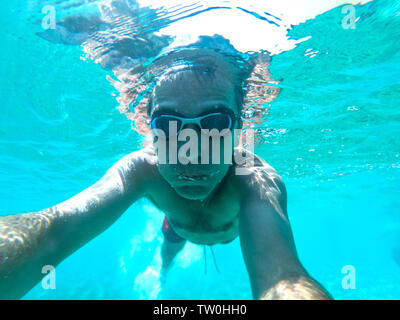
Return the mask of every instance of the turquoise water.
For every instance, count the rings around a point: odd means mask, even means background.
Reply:
[[[395,1],[374,1],[356,7],[357,20],[355,29],[344,29],[341,24],[343,16],[340,6],[298,25],[288,27],[288,38],[295,40],[308,38],[294,47],[273,56],[269,70],[282,89],[277,99],[270,104],[267,119],[260,129],[261,137],[255,151],[280,172],[288,190],[288,210],[300,258],[308,271],[338,299],[400,299],[400,187],[400,115],[398,107],[400,95],[400,3]],[[15,1],[1,4],[0,49],[0,89],[2,100],[0,118],[0,215],[13,214],[43,209],[66,200],[98,180],[108,168],[123,156],[140,148],[141,136],[131,129],[131,123],[118,110],[117,91],[105,78],[113,73],[88,59],[83,60],[82,48],[78,45],[51,42],[37,36],[40,26],[36,22],[42,6],[52,1]],[[242,258],[238,239],[231,244],[213,246],[221,275],[209,261],[205,275],[203,248],[189,243],[178,258],[162,291],[159,290],[158,272],[160,264],[159,251],[162,241],[161,226],[163,215],[146,200],[139,200],[112,227],[57,266],[57,290],[45,290],[39,285],[24,297],[32,299],[251,299],[250,287]],[[356,270],[356,289],[342,289],[342,267],[352,265]],[[254,30],[256,38],[269,37],[263,32]],[[250,19],[258,19],[253,14],[245,14]],[[223,9],[208,9],[206,14]],[[162,19],[150,21],[163,24]]]

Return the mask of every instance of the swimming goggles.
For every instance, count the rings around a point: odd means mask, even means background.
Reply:
[[[177,136],[186,124],[196,124],[200,129],[207,130],[211,131],[212,129],[216,129],[220,132],[225,129],[232,130],[233,123],[237,116],[235,116],[233,112],[225,111],[221,112],[208,113],[208,114],[193,118],[187,118],[181,117],[174,115],[163,115],[155,116],[151,121],[151,127],[154,133],[158,136],[160,135],[160,131],[164,133],[167,140],[170,135],[170,122],[176,122]]]

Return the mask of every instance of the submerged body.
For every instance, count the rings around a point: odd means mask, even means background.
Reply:
[[[111,225],[132,204],[139,199],[145,197],[149,199],[166,214],[176,232],[182,237],[195,243],[204,244],[212,244],[230,241],[240,235],[242,250],[251,281],[254,298],[291,299],[325,299],[331,296],[314,280],[307,273],[298,260],[286,212],[286,191],[282,181],[274,169],[258,157],[255,166],[248,169],[252,172],[248,175],[238,176],[228,173],[219,186],[204,201],[181,198],[170,185],[165,182],[158,172],[153,149],[147,148],[128,155],[119,161],[95,184],[74,197],[56,206],[39,212],[0,217],[1,249],[0,254],[8,260],[2,259],[0,266],[0,298],[20,298],[42,278],[41,269],[43,265],[56,265],[73,252]],[[24,240],[11,242],[7,240],[17,235]]]
[[[330,295],[324,288],[308,275],[298,258],[287,214],[286,187],[276,171],[263,160],[239,146],[234,138],[237,132],[241,134],[243,101],[242,84],[229,64],[218,54],[200,51],[189,51],[192,64],[176,59],[180,62],[157,79],[147,111],[154,132],[153,143],[149,146],[126,156],[109,169],[97,183],[68,200],[48,209],[38,212],[0,217],[0,298],[20,298],[42,278],[41,270],[44,265],[57,265],[65,258],[112,225],[139,198],[148,198],[166,214],[167,219],[163,229],[165,236],[162,250],[163,270],[167,270],[174,257],[182,248],[186,240],[199,244],[209,245],[229,242],[239,236],[244,260],[248,271],[254,299],[329,299]],[[199,152],[176,154],[178,162],[170,161],[173,141],[180,150],[186,146],[180,135],[189,132],[199,144],[193,149]],[[241,163],[224,161],[236,153],[247,154],[252,160]],[[175,124],[177,131],[172,135],[163,135],[164,128],[171,134],[171,124]],[[214,159],[214,154],[219,161],[197,162],[199,154],[202,159]],[[163,142],[166,148],[156,148],[155,140]],[[209,129],[218,131],[210,135]],[[207,146],[203,141],[213,141]],[[168,157],[168,162],[159,161]]]

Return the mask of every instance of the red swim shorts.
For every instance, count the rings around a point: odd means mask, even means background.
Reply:
[[[180,236],[174,231],[167,218],[168,217],[165,217],[163,222],[162,229],[163,234],[165,239],[171,242],[176,243],[182,242],[186,240]]]

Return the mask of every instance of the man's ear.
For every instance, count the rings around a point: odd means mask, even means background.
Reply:
[[[153,97],[151,94],[148,99],[147,105],[146,108],[147,115],[150,120],[151,113],[151,109],[153,104]]]
[[[238,129],[242,129],[243,125],[243,122],[241,117],[239,114],[238,121]]]
[[[237,115],[236,114],[236,118],[237,122],[236,120],[237,126],[236,124],[237,129],[242,129],[243,125],[242,111],[239,111]]]
[[[237,148],[239,146],[241,138],[242,130],[242,125],[243,125],[241,117],[239,117],[237,123],[238,123],[237,127],[234,131],[234,148]]]
[[[234,148],[236,148],[239,146],[241,138],[243,123],[242,114],[241,110],[237,115],[236,119],[237,119],[236,123],[238,124],[235,126],[234,135]]]

